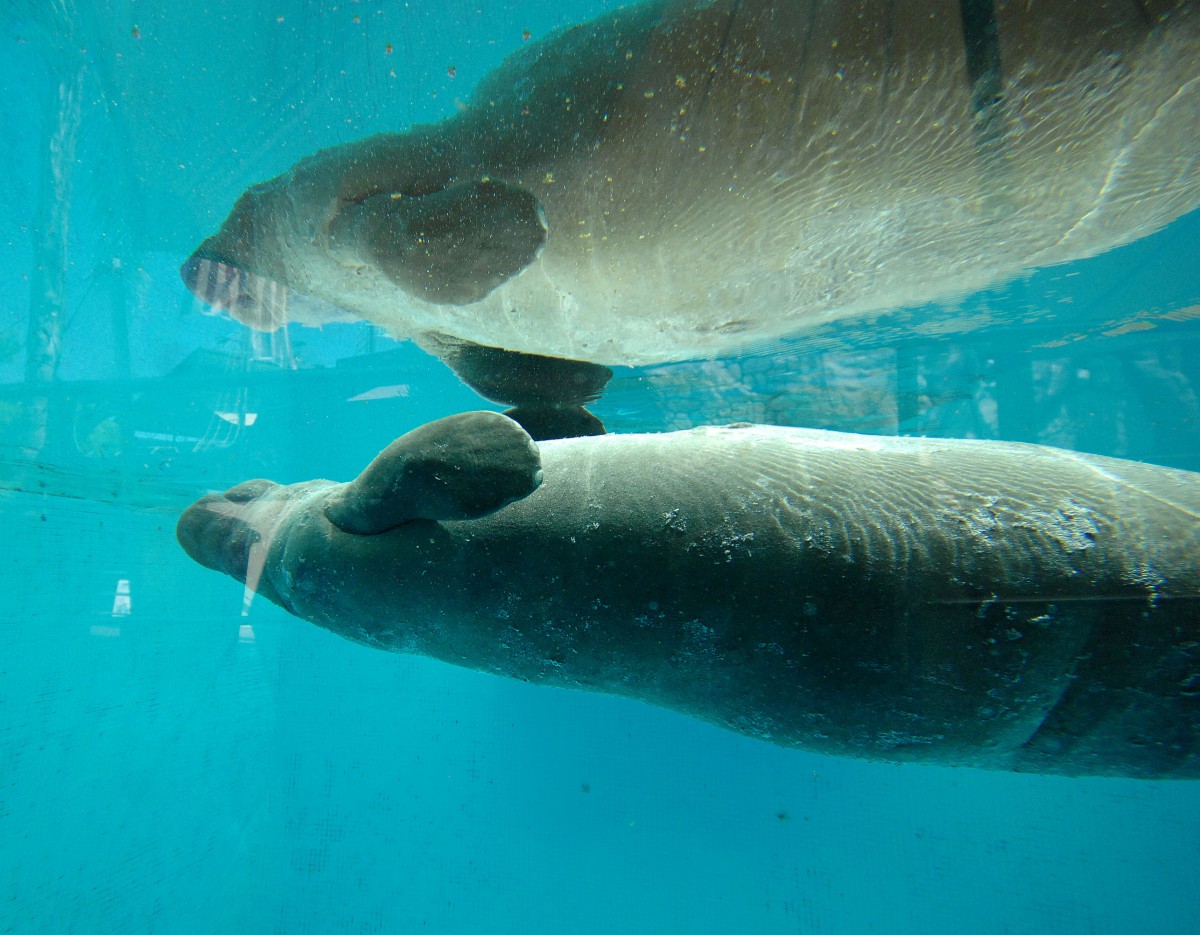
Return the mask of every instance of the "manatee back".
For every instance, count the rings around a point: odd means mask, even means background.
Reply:
[[[595,44],[560,42],[596,68],[558,69],[554,43],[504,69],[474,99],[482,129],[474,171],[494,173],[531,190],[543,205],[550,234],[538,260],[479,304],[417,323],[486,344],[602,362],[640,364],[715,355],[821,322],[968,293],[1033,267],[1086,257],[1149,233],[1200,203],[1200,87],[1195,83],[1200,35],[1192,3],[1179,3],[1161,20],[1130,3],[996,4],[996,108],[981,102],[971,71],[958,0],[912,1],[863,8],[858,2],[738,2],[650,5],[660,17],[578,29]],[[610,53],[627,47],[629,62]]]
[[[493,533],[504,546],[479,557],[497,572],[509,656],[495,666],[525,678],[631,694],[766,739],[844,754],[1077,774],[1200,775],[1200,719],[1194,687],[1200,664],[1200,475],[1021,444],[880,438],[798,430],[747,427],[542,444],[545,482],[537,492],[467,532],[478,549]],[[515,569],[532,570],[526,582],[509,580]]]

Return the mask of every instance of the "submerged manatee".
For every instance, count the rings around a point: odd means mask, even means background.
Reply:
[[[514,422],[496,413],[470,413],[434,422],[396,440],[352,483],[251,481],[194,503],[178,521],[178,539],[196,561],[234,577],[294,614],[370,647],[413,653],[532,682],[618,694],[658,704],[767,741],[842,755],[1012,770],[1147,777],[1200,777],[1200,474],[1016,443],[880,437],[745,425],[654,435],[614,435],[535,444]]]
[[[242,195],[224,224],[183,266],[183,279],[196,294],[257,328],[273,329],[288,317],[320,322],[325,314],[286,308],[291,290],[317,297],[431,348],[488,398],[522,407],[575,407],[602,392],[612,364],[637,365],[724,355],[822,322],[965,294],[1037,267],[1087,257],[1152,232],[1200,204],[1200,14],[1196,0],[894,0],[665,0],[626,7],[523,48],[484,80],[464,111],[443,121],[322,151]]]

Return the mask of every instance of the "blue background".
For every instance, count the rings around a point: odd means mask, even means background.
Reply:
[[[1195,931],[1195,868],[1200,862],[1200,784],[1044,777],[858,762],[780,749],[631,701],[535,687],[351,645],[255,600],[244,617],[242,587],[192,564],[174,542],[174,517],[195,496],[261,474],[283,481],[353,475],[392,437],[432,418],[484,404],[432,359],[362,323],[260,336],[204,311],[181,286],[176,268],[246,186],[283,170],[314,149],[448,115],[484,72],[525,40],[604,9],[602,2],[164,3],[4,0],[0,44],[0,599],[0,932],[426,932],[1185,933]],[[1200,218],[1193,214],[1152,237],[1091,261],[1046,271],[945,308],[904,309],[874,321],[825,327],[740,359],[620,371],[597,411],[618,432],[746,419],[871,432],[1010,438],[1200,469]],[[25,368],[33,284],[55,248],[65,257],[62,346],[53,380],[34,380]],[[43,403],[47,435],[34,450],[20,426]],[[43,235],[51,216],[69,222],[57,242]],[[121,581],[129,582],[129,612],[115,614]]]

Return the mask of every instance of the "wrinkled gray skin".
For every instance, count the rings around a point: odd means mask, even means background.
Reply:
[[[558,375],[524,400],[541,362],[518,359],[517,373],[499,375],[495,359],[475,360],[474,346],[597,364],[641,365],[727,355],[824,322],[960,296],[1041,266],[1087,257],[1143,236],[1200,205],[1200,16],[1193,0],[995,0],[995,41],[981,25],[964,28],[961,0],[668,0],[631,5],[524,47],[483,80],[464,110],[440,123],[372,137],[317,153],[243,194],[220,230],[201,244],[182,270],[189,289],[254,327],[272,330],[288,319],[320,324],[345,310],[432,349],[489,398],[511,405],[577,405],[602,391],[608,372],[581,370],[573,381]],[[330,304],[306,306],[298,292]]]
[[[664,706],[764,740],[841,755],[1077,775],[1200,778],[1200,475],[1036,446],[998,442],[876,437],[752,425],[533,444],[514,422],[492,413],[472,413],[434,422],[394,442],[354,483],[315,481],[288,486],[257,480],[195,503],[178,522],[178,539],[195,560],[245,581],[288,611],[355,641],[533,682],[620,694]]]

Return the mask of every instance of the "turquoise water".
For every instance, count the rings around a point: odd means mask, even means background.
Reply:
[[[1066,778],[860,762],[777,748],[639,702],[527,685],[349,644],[258,599],[244,607],[242,586],[193,564],[174,541],[177,513],[199,495],[254,476],[350,478],[398,433],[445,414],[486,405],[434,359],[359,322],[260,336],[207,311],[184,290],[176,269],[242,190],[317,148],[448,114],[487,69],[524,40],[602,10],[605,4],[262,4],[18,3],[6,2],[0,61],[0,166],[0,508],[4,529],[0,607],[0,932],[411,932],[1187,933],[1195,929],[1194,869],[1200,856],[1200,783]],[[619,371],[596,411],[614,432],[747,420],[880,433],[1014,439],[1200,471],[1200,217],[1193,213],[1153,236],[1095,259],[1042,272],[947,308],[908,308],[866,323],[830,325],[744,358]],[[30,316],[51,284],[62,333],[50,369],[32,367]]]

